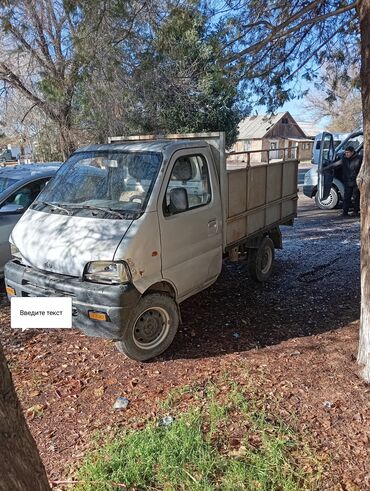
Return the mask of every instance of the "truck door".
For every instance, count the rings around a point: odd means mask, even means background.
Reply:
[[[323,132],[322,137],[320,148],[318,164],[318,191],[320,200],[324,200],[329,196],[331,187],[333,180],[334,173],[332,169],[326,169],[326,166],[333,161],[334,157],[334,144],[333,135],[327,132]]]
[[[222,261],[222,222],[221,203],[218,180],[209,149],[188,149],[175,152],[170,161],[159,198],[158,209],[160,227],[161,241],[162,276],[175,285],[180,300],[192,294],[205,288],[215,280],[221,271]]]

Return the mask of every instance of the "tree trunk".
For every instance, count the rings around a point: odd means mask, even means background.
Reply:
[[[361,41],[361,75],[362,97],[364,128],[364,159],[361,170],[359,175],[358,182],[361,192],[361,307],[360,336],[358,356],[358,361],[362,368],[362,375],[365,381],[370,382],[370,154],[369,156],[370,148],[370,0],[360,0],[358,7],[357,6],[360,21]]]
[[[64,162],[71,154],[75,149],[75,144],[73,140],[72,134],[71,127],[65,120],[58,120],[58,124],[60,139],[60,147]]]
[[[40,458],[36,444],[30,432],[26,422],[18,399],[14,388],[12,379],[0,343],[0,491],[23,491],[27,490],[38,491],[51,491],[44,467]]]

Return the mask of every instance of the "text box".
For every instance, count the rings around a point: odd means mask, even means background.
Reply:
[[[72,328],[72,298],[68,297],[11,297],[11,328],[18,329],[47,329]]]

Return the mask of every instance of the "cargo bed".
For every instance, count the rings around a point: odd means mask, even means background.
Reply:
[[[247,239],[283,224],[291,224],[297,212],[297,198],[298,160],[291,157],[285,159],[263,162],[251,162],[251,153],[256,157],[258,152],[247,152],[243,154],[237,153],[238,157],[245,156],[245,162],[243,167],[243,162],[231,163],[227,165],[226,176],[227,183],[226,218],[225,222],[226,234],[226,241],[225,248],[234,247]],[[236,154],[230,154],[230,158]]]

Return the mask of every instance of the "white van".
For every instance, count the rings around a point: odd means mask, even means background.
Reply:
[[[362,153],[363,149],[363,130],[360,128],[352,133],[348,134],[346,138],[337,146],[336,143],[335,134],[325,132],[320,134],[320,144],[318,152],[316,156],[316,165],[307,172],[304,177],[303,192],[307,197],[315,199],[315,203],[320,209],[327,210],[333,209],[338,206],[343,199],[344,195],[344,186],[342,180],[342,171],[341,167],[334,169],[326,178],[326,183],[325,198],[321,198],[318,191],[319,177],[318,169],[323,167],[326,161],[332,161],[339,160],[343,155],[345,148],[350,145],[354,147],[356,152]],[[324,150],[321,152],[321,147]]]

